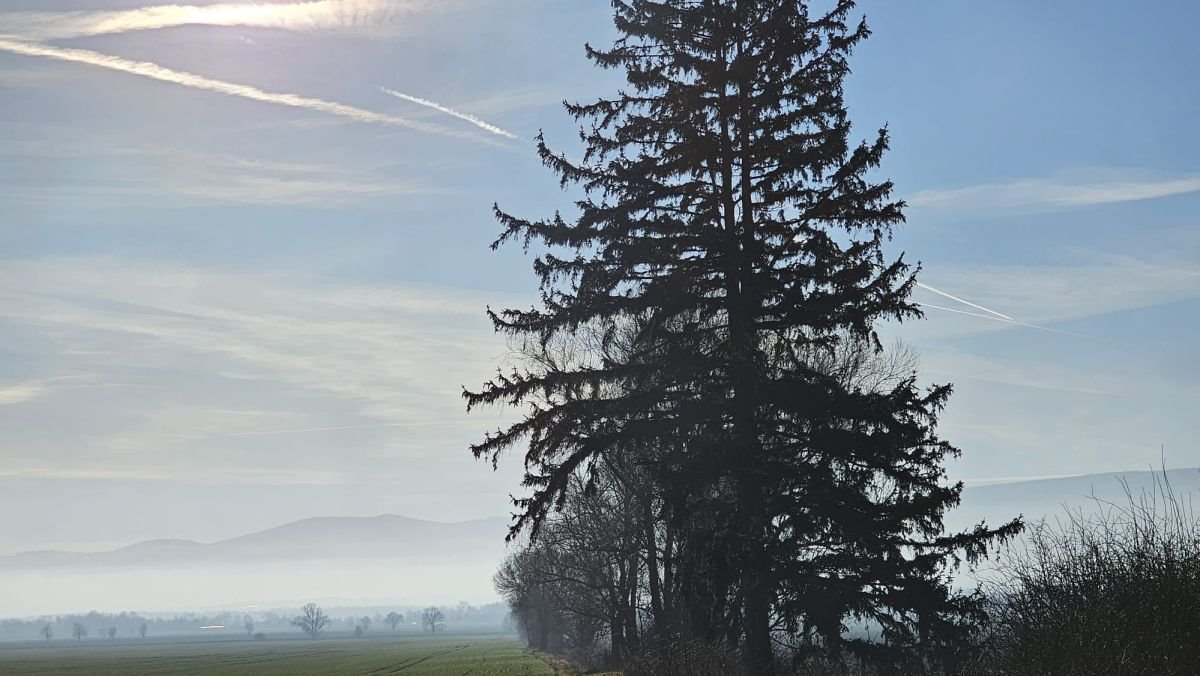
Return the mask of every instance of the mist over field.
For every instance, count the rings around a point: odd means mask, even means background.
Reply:
[[[176,539],[149,540],[104,552],[35,551],[0,557],[0,610],[6,618],[85,612],[234,610],[242,608],[294,607],[313,600],[332,605],[433,605],[465,602],[479,606],[499,599],[490,579],[510,547],[503,542],[509,520],[502,517],[456,523],[439,523],[391,515],[372,517],[333,517],[309,519],[208,544]],[[1029,522],[1065,520],[1072,511],[1091,514],[1126,501],[1126,487],[1135,498],[1155,495],[1154,473],[1150,470],[999,483],[965,488],[962,505],[948,514],[947,527],[960,529],[1020,512]],[[1183,500],[1200,499],[1200,470],[1178,469],[1165,473],[1175,494]]]
[[[490,580],[505,551],[506,518],[498,518],[448,524],[384,515],[376,517],[314,518],[206,545],[188,540],[161,539],[142,542],[108,552],[78,553],[50,551],[28,552],[0,558],[0,592],[5,616],[28,616],[96,610],[104,612],[224,610],[251,607],[297,606],[315,600],[342,605],[402,604],[411,606],[493,602],[498,598]]]

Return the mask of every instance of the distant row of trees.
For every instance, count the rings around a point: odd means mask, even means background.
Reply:
[[[297,627],[311,638],[317,638],[320,634],[330,623],[330,618],[316,603],[309,603],[301,607],[300,613],[292,619],[292,624]],[[435,634],[443,629],[445,624],[445,613],[441,608],[432,606],[424,609],[421,615],[422,628],[426,631]],[[356,636],[361,636],[369,630],[372,620],[369,616],[363,616],[356,621],[354,631]],[[394,633],[404,620],[404,616],[400,613],[393,611],[386,616],[385,620]],[[249,626],[246,631],[252,632],[254,626]]]
[[[71,636],[78,641],[88,636],[88,630],[85,625],[79,622],[73,622],[71,629]],[[39,632],[39,636],[48,642],[54,637],[54,623],[45,623]],[[111,640],[115,640],[119,631],[116,626],[110,626],[104,630],[104,634]],[[139,637],[145,638],[148,631],[148,626],[144,621],[138,628]]]
[[[491,631],[504,629],[507,625],[509,613],[506,603],[494,603],[477,606],[461,602],[456,605],[386,611],[363,614],[360,610],[351,617],[342,615],[345,609],[334,608],[337,619],[325,609],[305,606],[298,614],[267,611],[251,614],[226,612],[211,614],[186,613],[170,617],[145,617],[136,613],[104,613],[70,614],[32,619],[0,619],[0,640],[53,640],[57,637],[79,640],[91,637],[107,638],[188,634],[201,631],[201,627],[221,626],[226,631],[242,630],[248,638],[261,638],[268,634],[299,628],[308,635],[308,627],[318,625],[317,634],[328,631],[335,627],[353,630],[365,634],[375,627],[388,627],[393,633],[412,626],[429,633],[440,633],[449,624],[461,629]],[[295,622],[304,617],[300,626]]]
[[[153,629],[160,631],[176,630],[185,623],[200,626],[206,622],[193,618],[149,619],[133,613],[107,614],[93,612],[86,614],[75,614],[32,620],[9,619],[0,621],[0,640],[39,638],[50,642],[56,635],[81,640],[93,635],[114,640],[120,635],[145,637]]]

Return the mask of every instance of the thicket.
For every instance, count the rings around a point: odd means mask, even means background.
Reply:
[[[1120,504],[1095,500],[1093,510],[1071,510],[1063,519],[1034,526],[1022,547],[1010,549],[995,572],[995,579],[988,587],[990,598],[988,634],[977,667],[978,673],[999,675],[1036,674],[1196,674],[1200,668],[1200,526],[1188,497],[1176,495],[1165,471],[1156,477],[1154,488],[1135,496],[1126,486],[1126,500]]]

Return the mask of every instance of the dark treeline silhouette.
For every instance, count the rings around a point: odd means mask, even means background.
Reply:
[[[859,659],[907,674],[956,663],[979,626],[984,598],[951,588],[950,574],[1021,531],[1020,521],[947,534],[942,515],[958,503],[962,486],[945,482],[944,461],[960,452],[935,432],[951,386],[921,387],[913,370],[873,374],[888,358],[875,331],[879,322],[918,319],[921,311],[909,298],[918,269],[883,250],[904,213],[890,182],[874,178],[889,143],[886,128],[856,144],[841,93],[851,51],[869,34],[848,0],[816,13],[797,0],[630,0],[613,3],[620,39],[609,49],[586,48],[596,65],[623,71],[629,85],[618,97],[565,107],[581,125],[583,157],[573,161],[538,139],[539,157],[567,185],[582,189],[573,216],[530,220],[496,209],[504,241],[535,244],[541,306],[488,313],[523,358],[519,366],[464,394],[469,408],[496,403],[524,407],[525,418],[472,446],[474,454],[494,461],[508,448],[523,447],[529,496],[520,499],[511,537],[529,537],[496,578],[533,645],[578,649],[602,645],[613,663],[679,664],[683,654],[700,655],[723,671],[736,659],[747,674],[770,674],[785,662],[835,664]],[[871,637],[847,631],[853,622]]]

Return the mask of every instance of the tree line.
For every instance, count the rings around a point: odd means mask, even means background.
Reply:
[[[331,618],[315,603],[308,603],[301,607],[299,612],[290,622],[311,638],[315,639],[332,624]],[[446,614],[440,607],[432,606],[423,609],[419,616],[422,629],[432,635],[444,630]],[[353,632],[356,637],[363,637],[372,625],[372,617],[363,615],[361,618],[351,617],[348,622],[353,625]],[[383,618],[394,634],[399,625],[404,622],[403,614],[393,611]]]
[[[303,605],[295,614],[279,610],[263,611],[252,614],[233,612],[209,614],[184,613],[170,617],[146,616],[132,612],[71,614],[22,619],[0,619],[0,640],[108,639],[189,634],[216,627],[225,633],[243,631],[248,638],[265,638],[269,634],[299,631],[314,638],[331,631],[348,631],[357,636],[385,628],[390,632],[417,631],[436,634],[450,626],[460,631],[500,631],[509,626],[508,609],[504,604],[495,603],[476,606],[465,603],[442,607],[404,608],[405,612],[393,611],[335,617],[316,603]],[[331,612],[343,613],[351,609],[335,608]]]

